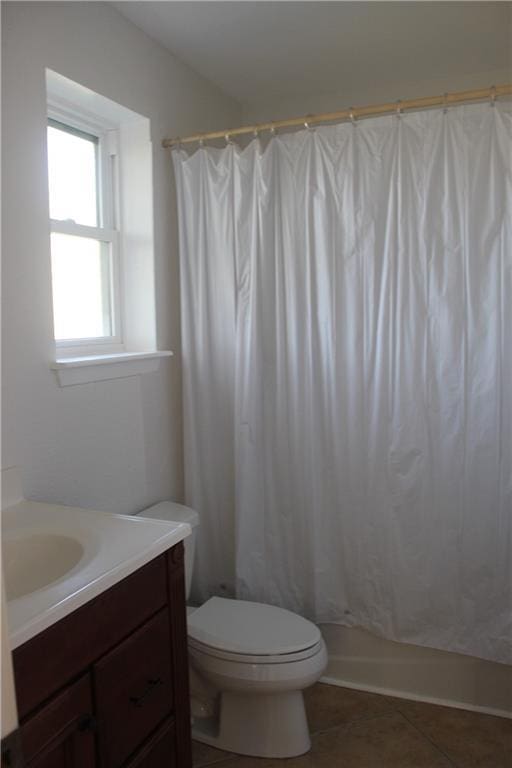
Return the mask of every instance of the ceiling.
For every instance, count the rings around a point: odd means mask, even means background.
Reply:
[[[506,69],[511,65],[511,2],[217,2],[114,2],[114,6],[126,17],[196,71],[209,79],[244,106],[253,108],[268,102],[313,93],[363,89],[376,80],[381,84],[391,83],[406,72],[411,81],[431,81],[449,74],[453,76]]]

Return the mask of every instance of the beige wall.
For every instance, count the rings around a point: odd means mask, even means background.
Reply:
[[[177,228],[170,153],[160,148],[161,138],[241,122],[238,105],[181,63],[107,4],[94,2],[2,3],[2,63],[3,343],[3,466],[16,465],[21,468],[25,497],[129,513],[163,497],[181,498],[182,489],[179,291]],[[153,146],[157,332],[159,348],[175,350],[175,358],[162,362],[159,372],[142,376],[61,388],[49,368],[53,348],[45,145],[46,125],[45,66],[151,119]]]

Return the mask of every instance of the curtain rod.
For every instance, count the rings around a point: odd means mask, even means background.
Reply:
[[[313,124],[349,120],[355,121],[357,118],[381,115],[389,113],[433,107],[444,106],[466,102],[482,101],[488,99],[492,101],[499,96],[512,96],[512,83],[481,89],[447,93],[440,96],[433,96],[368,106],[353,107],[339,111],[273,121],[224,130],[195,134],[182,138],[178,137],[162,140],[162,147],[167,148],[183,144],[221,138],[228,140],[234,136],[252,133],[256,134],[262,131],[268,130],[272,132],[279,128],[287,128],[301,125],[307,127]]]

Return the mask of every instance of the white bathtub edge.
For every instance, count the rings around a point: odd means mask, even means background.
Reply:
[[[402,691],[364,684],[360,684],[330,676],[322,676],[319,682],[331,685],[383,695],[390,696],[397,698],[439,705],[507,718],[512,720],[512,713],[508,711],[447,699],[438,698],[420,694],[406,693]]]

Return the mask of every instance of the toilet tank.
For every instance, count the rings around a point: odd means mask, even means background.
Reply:
[[[143,517],[168,521],[188,523],[192,529],[191,535],[184,539],[185,562],[186,598],[189,599],[194,561],[196,535],[199,522],[199,517],[198,513],[190,508],[175,502],[169,501],[162,501],[148,508],[142,510],[137,514]]]

